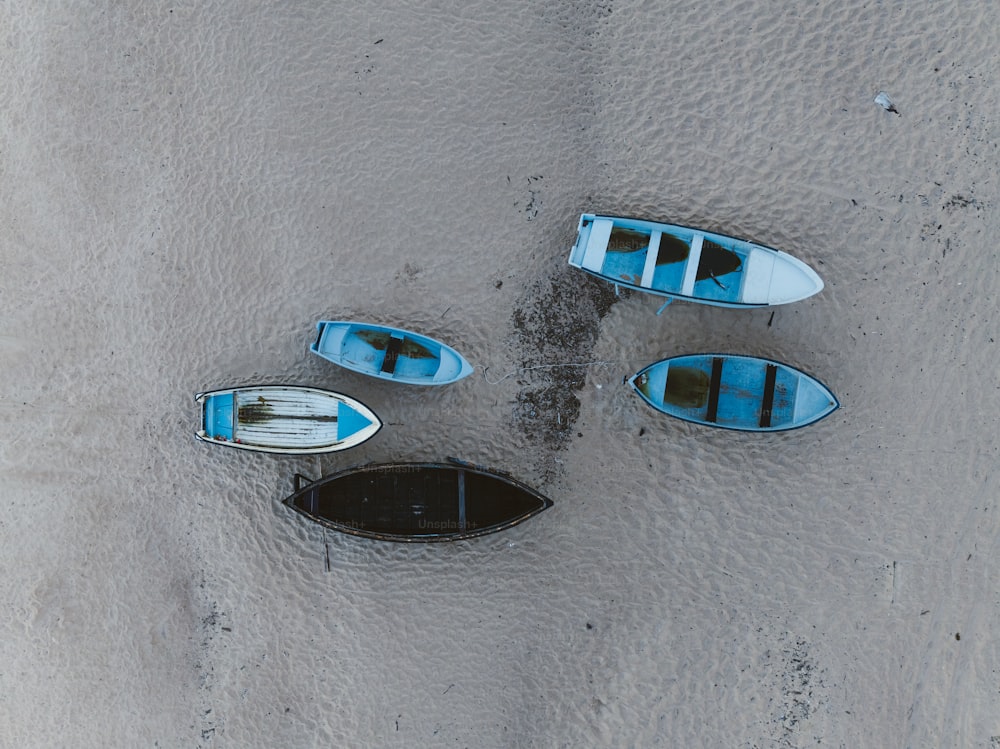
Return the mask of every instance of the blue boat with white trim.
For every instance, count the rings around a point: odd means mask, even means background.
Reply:
[[[439,385],[450,384],[471,374],[474,368],[453,348],[424,335],[384,325],[343,321],[320,321],[317,325],[318,335],[310,350],[321,357],[353,371],[391,381],[416,385]]]
[[[577,237],[569,258],[569,264],[612,283],[643,292],[692,302],[734,308],[752,308],[792,303],[818,293],[824,285],[820,277],[805,263],[781,251],[728,236],[678,225],[621,217],[582,214],[579,224]]]
[[[770,432],[794,429],[814,423],[836,410],[840,404],[831,391],[815,378],[788,365],[762,358],[725,354],[696,354],[672,357],[650,364],[631,378],[630,382],[638,394],[654,408],[666,414],[695,423],[743,431]]]

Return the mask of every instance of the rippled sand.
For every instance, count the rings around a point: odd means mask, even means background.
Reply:
[[[45,0],[0,7],[0,364],[0,547],[4,608],[0,626],[0,744],[19,747],[681,747],[995,747],[1000,744],[997,463],[997,185],[1000,11],[992,5],[743,1],[716,9],[692,2],[354,4],[233,2],[72,4]],[[450,454],[505,469],[553,498],[555,508],[502,534],[446,546],[385,545],[325,532],[281,506],[296,471],[315,476],[368,460],[441,459]],[[801,257],[824,277],[826,290],[799,305],[747,312],[676,304],[657,317],[658,299],[622,294],[566,265],[579,213],[586,210],[665,219],[751,238]],[[722,351],[775,357],[821,378],[844,407],[808,430],[760,436],[697,428],[651,412],[621,381],[665,354]],[[195,442],[195,391],[258,382],[325,386],[362,398],[387,424],[375,439],[348,453],[317,459],[245,454]],[[441,390],[394,387],[344,371],[306,352],[317,320],[331,316],[403,325],[450,342],[478,366],[474,376]],[[873,103],[879,90],[892,96],[898,116]]]

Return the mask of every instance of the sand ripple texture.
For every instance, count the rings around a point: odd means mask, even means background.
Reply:
[[[992,4],[737,1],[714,8],[686,0],[535,3],[122,2],[74,4],[44,0],[0,7],[0,364],[0,527],[4,613],[0,619],[0,745],[16,747],[806,747],[1000,746],[997,464],[997,183],[1000,11]],[[519,527],[471,542],[425,547],[378,544],[325,532],[282,507],[296,471],[315,476],[371,460],[438,460],[451,455],[501,467],[553,497],[556,507]],[[802,257],[826,279],[822,294],[787,308],[741,312],[676,303],[658,318],[658,300],[615,290],[566,266],[578,215],[585,209],[671,220],[752,238]],[[818,376],[841,397],[843,409],[803,431],[759,436],[700,429],[650,412],[622,381],[655,358],[701,350],[776,357]],[[364,399],[387,423],[363,448],[317,460],[250,455],[194,442],[194,392],[215,387],[277,382],[328,387]],[[478,367],[473,376],[447,389],[398,388],[353,374],[307,353],[317,319],[356,318],[411,327],[454,345]],[[872,103],[880,89],[892,95],[898,115]]]

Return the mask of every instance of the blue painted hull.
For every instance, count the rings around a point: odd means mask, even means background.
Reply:
[[[579,222],[577,238],[568,258],[570,264],[612,283],[655,295],[722,307],[751,308],[785,304],[807,298],[823,289],[823,282],[816,273],[803,262],[781,251],[728,236],[682,226],[630,218],[583,214]]]
[[[793,429],[811,424],[828,415],[839,407],[839,402],[830,390],[816,379],[788,365],[756,357],[720,354],[698,354],[673,357],[651,364],[636,374],[630,381],[637,393],[654,408],[669,415],[699,424],[746,431],[769,432]]]
[[[439,385],[450,384],[471,374],[473,368],[457,351],[443,343],[417,333],[382,325],[342,321],[322,321],[317,324],[318,335],[315,342],[309,347],[312,352],[334,363],[356,372],[395,382],[417,385]]]

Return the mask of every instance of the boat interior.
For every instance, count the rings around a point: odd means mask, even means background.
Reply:
[[[607,219],[597,219],[588,238],[588,257],[584,261],[585,267],[610,279],[659,292],[732,303],[740,302],[746,254],[722,246],[699,232],[680,228],[673,234],[642,226],[631,227],[619,225]],[[590,244],[603,245],[607,248],[600,256],[590,251]]]
[[[703,423],[746,429],[768,429],[791,424],[794,420],[799,378],[793,371],[759,360],[737,357],[707,356],[691,356],[682,361],[666,362],[649,368],[637,385],[650,402],[669,413]]]
[[[407,379],[429,378],[436,374],[441,364],[440,355],[431,350],[428,345],[404,335],[366,329],[353,331],[344,338],[342,354],[344,360],[368,368],[388,377]]]
[[[464,470],[447,470],[401,465],[390,468],[357,472],[340,477],[335,481],[303,493],[296,501],[297,505],[312,516],[322,518],[344,529],[367,533],[415,537],[473,533],[516,520],[544,506],[540,499],[498,478]]]

